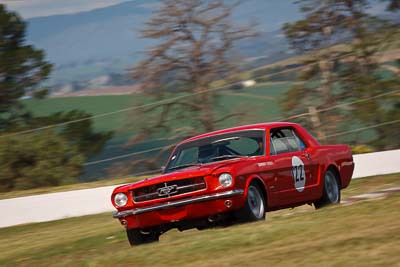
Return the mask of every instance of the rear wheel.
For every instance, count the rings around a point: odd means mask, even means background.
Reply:
[[[247,196],[245,204],[242,210],[238,213],[239,220],[246,221],[256,221],[265,219],[265,200],[263,196],[262,192],[258,185],[255,183],[251,183],[248,188]]]
[[[314,204],[316,208],[320,208],[327,205],[340,203],[341,194],[338,180],[339,178],[332,170],[328,170],[325,175],[324,180],[323,196],[322,197],[319,201],[315,202]]]
[[[147,233],[142,231],[138,229],[126,229],[128,240],[131,246],[139,245],[147,243],[155,242],[159,241],[159,236],[161,235],[157,232],[149,232]]]

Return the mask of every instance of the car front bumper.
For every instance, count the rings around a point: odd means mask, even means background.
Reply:
[[[240,196],[244,194],[244,190],[240,189],[236,189],[234,190],[206,195],[181,200],[173,201],[152,206],[127,210],[119,212],[114,213],[112,218],[118,218],[118,219],[127,217],[133,215],[138,215],[158,211],[166,210],[179,207],[188,205],[192,205],[198,203],[216,200],[234,197]]]

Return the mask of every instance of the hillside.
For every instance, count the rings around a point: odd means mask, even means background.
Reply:
[[[141,56],[142,52],[152,43],[139,37],[139,30],[143,28],[144,23],[158,4],[158,0],[145,1],[130,1],[104,8],[73,14],[33,18],[28,20],[28,32],[27,41],[46,51],[48,60],[55,64],[55,68],[47,84],[61,86],[67,84],[75,86],[80,83],[79,87],[91,86],[90,81],[97,77],[116,73],[124,74],[128,68],[132,67]],[[239,24],[257,20],[258,26],[256,30],[261,34],[256,39],[244,41],[239,44],[239,48],[244,57],[257,57],[261,55],[265,58],[271,57],[270,61],[280,59],[285,56],[287,45],[286,41],[279,31],[282,23],[299,18],[299,14],[295,5],[286,1],[272,1],[251,0],[243,2],[234,15],[235,23]],[[280,16],[275,15],[277,10],[281,11]]]
[[[48,60],[54,64],[54,70],[45,85],[50,86],[51,90],[63,90],[67,92],[76,90],[96,88],[105,85],[127,85],[133,82],[126,72],[143,56],[142,52],[149,48],[151,41],[140,38],[139,33],[152,12],[159,4],[159,0],[144,1],[128,1],[103,8],[72,14],[47,16],[28,19],[28,30],[27,41],[37,47],[45,50]],[[293,52],[289,48],[287,41],[281,31],[282,24],[294,21],[301,17],[298,7],[291,1],[275,1],[250,0],[242,2],[240,6],[234,11],[232,24],[246,24],[250,22],[256,22],[257,26],[254,30],[259,34],[256,38],[240,41],[235,48],[245,60],[243,65],[254,67],[285,59],[293,56]],[[370,11],[373,15],[379,15],[389,19],[399,19],[391,14],[385,13],[383,3],[373,2]]]

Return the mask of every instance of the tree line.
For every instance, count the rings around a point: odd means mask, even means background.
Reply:
[[[26,189],[44,186],[53,186],[76,182],[83,171],[83,164],[87,158],[100,152],[104,145],[112,136],[112,132],[95,133],[90,120],[85,120],[53,129],[48,129],[27,134],[14,135],[14,133],[51,124],[55,124],[89,117],[90,114],[77,110],[56,113],[45,116],[35,116],[25,108],[21,99],[24,95],[29,95],[40,100],[47,96],[48,90],[40,85],[50,74],[53,66],[45,60],[45,52],[27,44],[25,39],[26,31],[26,24],[17,13],[8,11],[4,5],[0,3],[0,192],[22,189]]]

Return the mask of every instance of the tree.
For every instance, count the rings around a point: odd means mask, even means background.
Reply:
[[[374,137],[370,140],[370,144],[375,148],[379,150],[399,148],[400,144],[399,139],[395,137],[396,133],[400,131],[400,123],[392,123],[385,125],[385,123],[392,122],[400,119],[400,97],[396,94],[386,94],[392,92],[398,92],[400,85],[399,74],[395,72],[389,77],[385,77],[380,59],[384,50],[390,49],[390,44],[394,41],[400,36],[398,25],[393,25],[386,23],[380,22],[375,19],[370,23],[358,26],[358,28],[355,40],[349,45],[351,49],[351,59],[342,63],[340,68],[337,73],[340,84],[347,93],[349,99],[369,99],[371,100],[354,103],[351,107],[351,114],[353,118],[365,125],[382,125],[373,130]],[[398,70],[398,66],[392,66],[391,70]],[[374,98],[378,95],[382,95],[380,98]],[[355,140],[356,145],[360,140]]]
[[[88,119],[90,114],[77,110],[55,113],[47,116],[37,117],[25,110],[20,99],[24,95],[28,94],[38,99],[42,99],[47,95],[48,89],[40,87],[40,83],[48,76],[51,70],[51,65],[44,60],[44,52],[33,47],[25,44],[25,37],[26,25],[16,13],[7,11],[4,6],[0,3],[0,147],[0,182],[1,180],[0,191],[56,185],[78,181],[78,177],[82,173],[84,160],[100,152],[104,145],[112,136],[112,132],[94,133],[92,125],[92,121]],[[46,126],[50,124],[61,124],[55,131],[48,130],[28,133],[23,135],[12,133]],[[69,121],[74,121],[74,123],[64,124]]]
[[[379,57],[384,49],[384,45],[390,42],[389,37],[397,28],[378,18],[371,16],[367,13],[368,1],[362,0],[342,0],[338,1],[324,0],[299,0],[301,10],[305,15],[304,19],[284,25],[284,31],[292,46],[301,53],[310,52],[305,61],[303,70],[298,77],[303,82],[291,88],[282,103],[284,110],[289,113],[309,113],[311,120],[306,122],[313,126],[318,138],[322,141],[326,140],[325,136],[337,130],[344,118],[347,125],[354,123],[369,124],[373,123],[379,124],[386,115],[376,115],[373,120],[364,114],[372,112],[367,108],[373,108],[394,114],[395,105],[391,104],[382,109],[384,98],[360,104],[355,104],[349,107],[351,111],[344,109],[333,109],[322,112],[317,112],[338,103],[371,97],[394,88],[396,81],[390,81],[379,75]],[[345,45],[336,44],[346,41]],[[382,129],[376,129],[377,133]],[[378,133],[380,139],[383,137]]]
[[[167,96],[178,96],[188,92],[193,96],[183,99],[177,99],[145,108],[135,118],[135,126],[138,127],[138,120],[143,122],[139,124],[140,130],[133,143],[149,138],[160,132],[171,134],[175,130],[175,134],[190,135],[201,132],[214,130],[221,121],[241,115],[241,112],[216,114],[215,109],[218,105],[218,96],[216,92],[209,90],[212,82],[229,76],[235,69],[236,65],[233,61],[232,52],[236,41],[254,36],[251,26],[241,27],[234,26],[231,20],[232,12],[237,4],[229,5],[220,0],[163,0],[160,7],[153,14],[142,33],[142,37],[156,40],[155,44],[146,54],[146,58],[135,67],[133,73],[135,78],[142,83],[143,92],[156,100],[163,99]],[[176,127],[181,123],[186,127]]]
[[[45,131],[39,133],[26,135],[22,137],[18,136],[9,137],[0,135],[0,192],[25,189],[46,186],[55,186],[77,182],[77,178],[82,172],[82,167],[85,157],[79,153],[78,149],[57,134],[51,131]]]
[[[380,0],[383,1],[388,2],[387,6],[387,10],[391,11],[395,11],[400,10],[400,0]]]
[[[324,140],[327,132],[334,131],[336,127],[335,121],[340,120],[340,115],[337,111],[327,112],[317,115],[313,110],[323,108],[335,104],[341,97],[342,91],[338,91],[334,92],[333,87],[336,81],[335,72],[338,66],[338,62],[341,57],[343,52],[337,49],[332,49],[333,45],[337,44],[338,40],[343,41],[343,38],[352,38],[349,27],[356,17],[365,15],[356,11],[364,9],[367,3],[363,0],[348,1],[344,0],[337,1],[327,0],[299,0],[300,9],[304,14],[305,18],[293,23],[286,23],[283,28],[286,35],[292,47],[301,53],[305,53],[312,52],[305,62],[303,62],[305,67],[299,77],[304,82],[297,85],[289,91],[283,105],[285,111],[290,112],[290,111],[299,113],[310,112],[313,117],[311,121],[318,138]]]
[[[4,130],[7,126],[11,118],[18,115],[21,111],[21,105],[18,100],[27,93],[39,90],[38,86],[41,81],[47,77],[51,70],[52,65],[48,63],[44,60],[44,52],[33,47],[25,44],[25,36],[26,24],[16,13],[7,11],[4,5],[0,3],[0,130]]]

